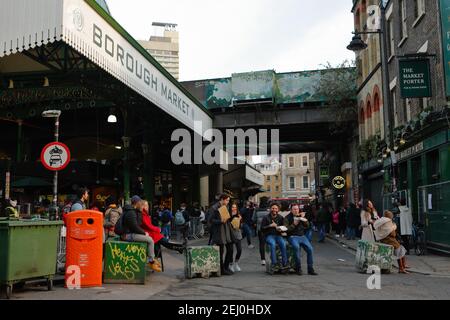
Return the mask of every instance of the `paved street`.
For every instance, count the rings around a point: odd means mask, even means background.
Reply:
[[[316,270],[320,276],[275,275],[271,276],[266,274],[259,262],[257,248],[249,249],[245,246],[241,263],[242,272],[236,274],[232,276],[224,276],[217,278],[184,280],[182,255],[165,252],[165,260],[166,272],[159,274],[149,274],[147,285],[128,285],[106,284],[101,288],[94,288],[71,291],[65,289],[60,285],[56,285],[55,291],[47,292],[43,287],[24,291],[16,290],[13,299],[165,299],[175,300],[190,299],[200,300],[217,299],[350,299],[450,299],[450,277],[424,275],[415,273],[406,275],[396,273],[381,276],[381,290],[369,290],[365,287],[368,275],[357,273],[354,267],[354,251],[344,248],[334,240],[327,239],[324,244],[314,243]],[[194,245],[205,243],[204,239],[193,242]]]

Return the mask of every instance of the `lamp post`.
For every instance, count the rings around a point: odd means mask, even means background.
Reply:
[[[355,52],[361,51],[367,48],[367,44],[361,39],[361,34],[378,34],[380,39],[380,56],[381,60],[382,82],[383,105],[384,133],[386,143],[388,148],[392,149],[394,146],[393,131],[392,127],[394,123],[393,114],[391,108],[389,85],[388,56],[387,48],[386,29],[386,8],[384,1],[380,1],[379,6],[381,15],[380,18],[380,28],[374,31],[365,31],[361,32],[355,31],[351,42],[347,47],[347,49]],[[393,167],[393,160],[391,156],[392,178],[393,183],[392,185],[394,193],[396,190],[395,174]]]
[[[42,113],[42,117],[47,118],[54,118],[55,120],[55,130],[54,134],[55,142],[59,142],[59,118],[61,114],[61,110],[47,110]],[[58,173],[58,171],[54,171],[53,188],[53,200],[52,213],[55,214],[55,218],[56,218],[58,213],[57,198]]]

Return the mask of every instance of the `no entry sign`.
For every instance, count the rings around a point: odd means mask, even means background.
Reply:
[[[59,171],[65,168],[69,164],[70,160],[70,151],[68,147],[64,144],[59,142],[53,142],[46,145],[43,149],[41,153],[41,161],[45,168],[52,171]]]

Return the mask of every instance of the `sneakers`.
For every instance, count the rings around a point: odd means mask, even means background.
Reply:
[[[249,247],[247,248],[252,249],[256,247],[252,244],[251,244],[247,246]]]
[[[222,274],[225,275],[233,275],[234,273],[234,272],[228,269],[226,269],[222,271]]]
[[[240,272],[241,270],[241,269],[236,261],[234,264],[234,269],[232,271],[236,272]]]
[[[340,238],[340,235],[338,234],[334,237],[339,238]]]
[[[153,261],[148,263],[149,266],[153,271],[158,272],[162,272],[162,269],[160,264],[155,260]]]
[[[228,270],[233,271],[231,272],[236,272],[237,270],[235,268],[235,264],[234,263],[230,263],[229,266]]]
[[[308,275],[314,275],[314,276],[319,274],[315,272],[314,269],[310,268],[312,269],[308,269]]]
[[[261,265],[264,266],[266,265],[266,261],[265,260],[261,260]]]
[[[297,268],[295,272],[297,275],[301,276],[303,274],[301,269],[299,268]]]

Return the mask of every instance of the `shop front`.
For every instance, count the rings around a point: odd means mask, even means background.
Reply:
[[[43,0],[36,2],[21,0],[4,0],[0,13],[0,132],[2,136],[0,143],[0,167],[1,197],[16,198],[30,211],[46,205],[48,200],[52,199],[53,173],[45,169],[39,160],[42,147],[53,140],[55,122],[41,116],[44,110],[60,110],[59,127],[59,140],[68,146],[72,155],[70,164],[58,174],[58,201],[61,206],[74,194],[78,187],[85,186],[91,190],[90,205],[101,208],[109,194],[125,201],[136,193],[152,201],[172,199],[176,203],[199,200],[196,184],[199,179],[199,166],[175,166],[171,161],[171,134],[175,129],[183,128],[194,134],[202,135],[195,123],[201,123],[201,129],[206,130],[212,127],[212,115],[194,98],[131,37],[95,0]],[[27,8],[22,11],[13,8]]]
[[[427,241],[431,246],[442,249],[446,251],[450,251],[450,137],[450,131],[447,126],[436,126],[433,131],[424,132],[421,136],[416,139],[412,140],[403,148],[396,155],[397,160],[398,190],[406,190],[405,194],[409,195],[407,201],[412,209],[414,220],[425,225],[427,237]]]

